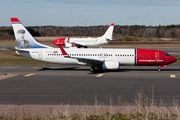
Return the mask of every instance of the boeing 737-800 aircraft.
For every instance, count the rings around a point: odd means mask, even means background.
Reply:
[[[110,42],[113,40],[121,39],[119,38],[112,39],[112,36],[114,27],[114,23],[112,23],[103,36],[96,38],[90,38],[92,37],[86,38],[69,38],[71,37],[66,38],[62,38],[56,39],[57,42],[61,44],[61,46],[70,47],[74,46],[71,44],[75,44],[78,48],[83,47],[87,48],[87,46],[95,46],[109,43]]]
[[[14,48],[17,54],[25,57],[29,59],[39,60],[40,61],[59,64],[72,64],[87,65],[91,66],[90,70],[93,71],[97,68],[105,70],[115,70],[119,69],[120,66],[125,65],[147,66],[158,66],[158,68],[160,68],[164,66],[172,63],[176,61],[176,59],[165,52],[157,50],[143,49],[112,49],[108,48],[104,49],[100,48],[81,48],[81,49],[74,47],[69,48],[65,48],[63,49],[60,43],[56,42],[54,43],[60,48],[54,48],[38,43],[21,23],[17,18],[11,18],[11,20],[16,40],[18,46]]]

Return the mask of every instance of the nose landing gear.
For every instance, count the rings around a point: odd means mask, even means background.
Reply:
[[[158,71],[161,71],[161,68],[167,67],[167,65],[162,65],[164,66],[158,66]]]

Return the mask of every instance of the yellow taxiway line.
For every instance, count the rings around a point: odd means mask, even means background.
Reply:
[[[105,74],[100,74],[95,77],[100,77],[104,75]]]
[[[170,74],[170,78],[176,78],[176,75],[174,74]]]
[[[33,73],[29,74],[23,76],[26,77],[34,75],[36,73]]]

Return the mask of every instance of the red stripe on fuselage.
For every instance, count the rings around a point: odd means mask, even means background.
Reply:
[[[171,57],[173,56],[165,56],[163,55],[168,53],[161,51],[157,50],[143,49],[135,49],[137,50],[136,53],[136,65],[143,66],[159,66],[166,65],[172,63],[171,61]]]

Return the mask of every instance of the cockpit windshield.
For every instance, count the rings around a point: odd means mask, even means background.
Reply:
[[[168,54],[164,54],[165,57],[166,55],[166,57],[171,55]]]

